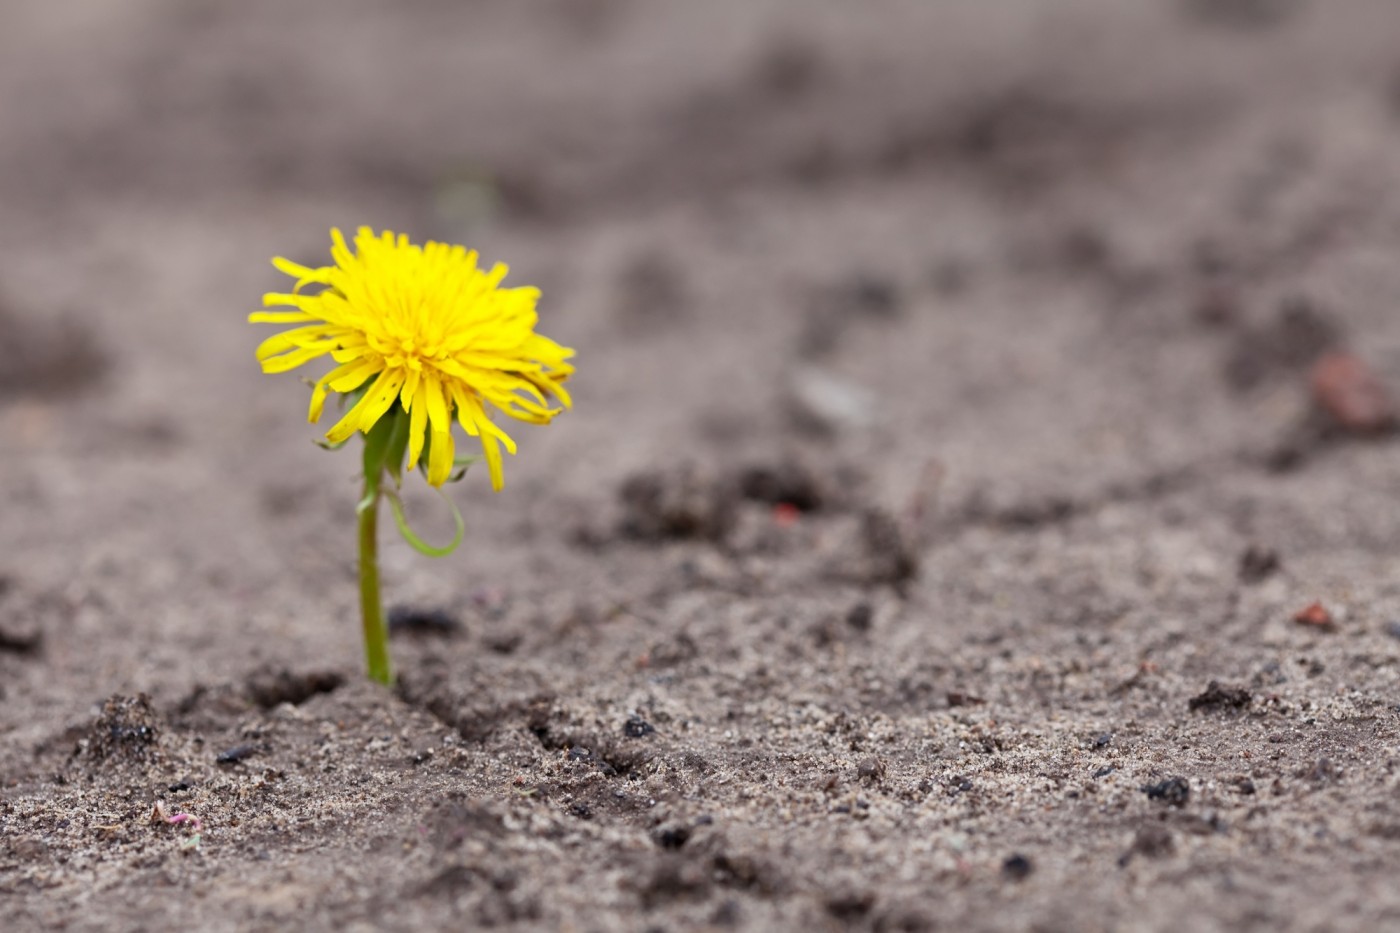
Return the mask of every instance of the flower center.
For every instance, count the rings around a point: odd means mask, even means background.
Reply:
[[[425,365],[431,366],[445,357],[439,347],[424,345],[412,334],[401,335],[392,333],[366,335],[371,348],[383,358],[386,367],[421,371]]]

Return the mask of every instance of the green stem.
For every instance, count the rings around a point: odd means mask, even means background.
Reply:
[[[380,473],[366,472],[365,494],[358,507],[359,549],[359,574],[362,620],[368,673],[372,679],[386,685],[392,684],[393,675],[388,642],[388,632],[381,601],[377,552],[377,535]]]

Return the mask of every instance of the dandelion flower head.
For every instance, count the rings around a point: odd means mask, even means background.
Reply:
[[[295,308],[250,314],[250,322],[300,325],[264,340],[256,351],[264,373],[282,373],[328,355],[337,365],[314,383],[308,420],[318,422],[329,391],[354,397],[350,410],[327,432],[326,441],[337,444],[371,428],[398,404],[409,418],[408,468],[415,468],[426,451],[428,483],[439,487],[451,476],[456,456],[451,426],[454,418],[468,435],[479,438],[495,490],[503,488],[501,445],[514,454],[515,441],[490,419],[490,407],[527,424],[546,424],[571,402],[562,384],[573,371],[571,350],[536,332],[538,289],[530,287],[501,288],[508,266],[497,263],[488,272],[477,266],[478,253],[444,243],[411,244],[407,235],[359,228],[352,249],[338,229],[331,230],[333,266],[312,268],[277,256],[273,266],[297,280],[290,293],[269,293],[262,298],[265,308]]]

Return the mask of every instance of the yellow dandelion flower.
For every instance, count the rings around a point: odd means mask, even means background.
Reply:
[[[296,280],[291,292],[265,294],[263,306],[295,309],[252,313],[249,322],[301,325],[263,340],[256,352],[264,373],[284,372],[328,355],[337,365],[313,384],[308,420],[319,421],[328,391],[359,397],[325,437],[337,445],[358,432],[366,433],[398,403],[409,418],[408,467],[413,470],[427,448],[427,479],[439,487],[451,476],[455,460],[452,421],[480,440],[495,491],[504,486],[500,445],[515,454],[515,441],[490,419],[489,407],[525,423],[546,424],[572,402],[562,384],[573,371],[573,351],[535,332],[539,291],[532,287],[501,288],[508,266],[498,263],[488,271],[477,267],[478,254],[462,247],[430,241],[422,246],[412,244],[406,234],[358,229],[352,250],[338,229],[331,230],[333,266],[310,268],[277,256],[272,264]],[[303,292],[309,286],[323,286],[315,293]]]

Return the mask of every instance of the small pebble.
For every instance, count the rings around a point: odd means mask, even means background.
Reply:
[[[633,715],[628,718],[624,724],[623,730],[625,735],[629,738],[642,738],[654,734],[655,730],[653,726],[639,716]]]
[[[241,745],[230,749],[217,756],[216,763],[222,765],[235,764],[255,755],[261,750],[257,745]]]
[[[869,756],[858,762],[857,771],[860,778],[864,780],[877,781],[883,779],[886,773],[885,764],[876,756]]]
[[[1192,711],[1229,709],[1240,710],[1248,708],[1252,701],[1252,695],[1248,690],[1242,687],[1223,685],[1212,679],[1204,691],[1190,700],[1187,707]]]
[[[431,636],[448,636],[456,634],[461,630],[461,622],[449,613],[441,609],[420,609],[404,606],[396,606],[391,608],[388,614],[388,628],[392,634],[409,634]]]
[[[1185,805],[1190,795],[1190,785],[1186,779],[1178,776],[1169,778],[1155,784],[1142,786],[1141,790],[1152,800],[1159,800],[1173,807],[1180,807]]]
[[[1315,403],[1343,430],[1356,434],[1376,434],[1391,428],[1395,422],[1395,408],[1385,386],[1372,368],[1357,356],[1346,353],[1334,352],[1323,356],[1312,368],[1310,381]]]
[[[1002,875],[1009,880],[1018,882],[1027,878],[1033,871],[1034,867],[1032,861],[1027,857],[1019,853],[1009,856],[1002,864]]]
[[[1334,616],[1319,602],[1315,602],[1294,614],[1293,621],[1299,624],[1325,629],[1332,629],[1335,625]]]
[[[1242,582],[1251,584],[1261,582],[1276,573],[1282,567],[1279,553],[1273,549],[1251,544],[1241,556],[1238,568],[1238,576]]]

